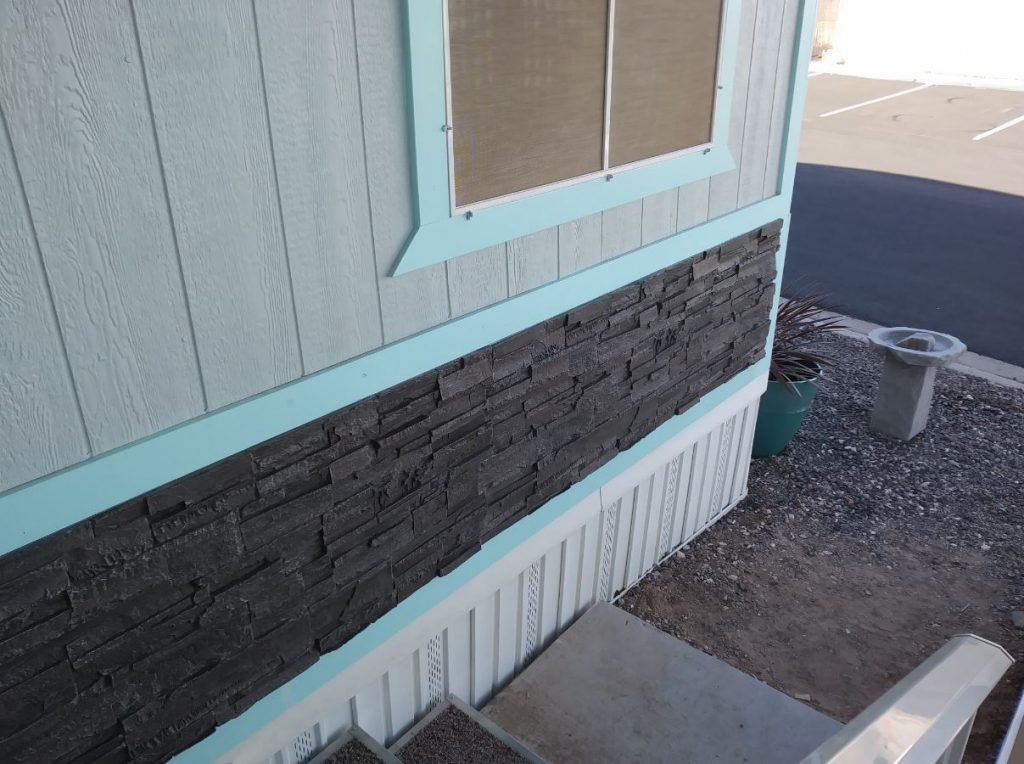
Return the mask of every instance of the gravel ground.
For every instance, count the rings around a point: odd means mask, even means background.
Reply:
[[[347,743],[332,756],[323,763],[325,764],[380,764],[381,760],[379,757],[358,740],[352,740]]]
[[[813,408],[796,439],[781,456],[752,464],[748,498],[735,510],[625,596],[620,604],[645,620],[843,721],[849,720],[956,633],[971,632],[1000,643],[1018,660],[979,711],[966,761],[989,762],[997,751],[1024,679],[1024,623],[1015,627],[1012,613],[1024,609],[1024,392],[948,371],[940,371],[929,427],[910,444],[891,440],[869,431],[868,420],[882,360],[859,341],[836,336],[825,344],[836,363],[823,382]]]
[[[428,724],[397,752],[397,756],[406,764],[524,764],[524,760],[518,753],[489,733],[475,721],[453,707],[449,707]]]

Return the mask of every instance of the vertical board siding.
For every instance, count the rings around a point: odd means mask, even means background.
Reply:
[[[502,572],[473,590],[488,593],[448,603],[429,626],[412,624],[395,636],[395,658],[366,658],[355,674],[362,677],[353,687],[340,678],[325,686],[316,699],[299,700],[293,709],[246,743],[218,760],[222,764],[252,764],[273,761],[280,752],[263,746],[262,739],[287,740],[318,730],[322,738],[334,737],[352,722],[327,719],[318,709],[355,707],[353,720],[385,744],[391,744],[450,693],[480,708],[594,602],[614,600],[678,548],[722,516],[742,498],[746,486],[734,483],[749,462],[752,428],[758,401],[743,397],[712,425],[683,434],[655,459],[639,468],[634,484],[608,495],[606,488],[578,505],[577,520],[564,526],[553,546],[541,530],[514,553]]]
[[[515,673],[515,662],[518,640],[515,636],[518,632],[519,601],[519,578],[504,582],[497,590],[498,610],[496,620],[496,636],[494,685],[501,688],[512,679]]]
[[[252,5],[249,0],[188,1],[140,0],[136,3],[139,32],[172,209],[192,313],[200,362],[210,407],[219,407],[297,378],[302,372],[294,306],[282,227]]]
[[[602,212],[602,260],[608,260],[641,247],[641,235],[643,204],[642,199]]]
[[[390,733],[387,722],[387,697],[385,691],[385,677],[381,676],[354,695],[351,702],[353,707],[353,722],[358,725],[377,740],[389,739]]]
[[[446,636],[446,692],[465,699],[470,697],[470,671],[453,671],[450,667],[466,661],[471,652],[470,613],[466,612],[452,619],[445,632]]]
[[[363,127],[375,250],[385,342],[391,342],[447,321],[450,315],[445,267],[438,264],[395,278],[387,275],[413,228],[413,219],[406,105],[405,61],[400,0],[353,0],[358,51],[359,77],[363,111]]]
[[[0,450],[0,488],[24,482],[73,463],[90,455],[88,443],[48,291],[48,286],[32,231],[32,223],[20,192],[20,184],[5,125],[6,121],[0,108],[0,413],[0,437],[6,446]]]
[[[387,697],[389,705],[388,714],[390,734],[396,737],[401,735],[414,723],[417,711],[416,706],[416,667],[414,656],[410,654],[400,659],[389,668],[385,676],[386,680]]]
[[[779,193],[779,182],[781,175],[782,151],[789,114],[789,100],[793,67],[798,33],[797,24],[800,14],[800,0],[786,0],[783,16],[774,87],[774,95],[770,125],[764,182],[761,197],[766,198]],[[802,114],[797,114],[793,117],[798,120],[802,119]]]
[[[738,202],[739,173],[743,163],[742,151],[746,117],[746,110],[751,71],[754,62],[752,58],[757,10],[761,0],[746,0],[742,4],[739,34],[740,38],[735,60],[735,76],[728,143],[737,168],[710,179],[709,216],[714,218],[735,210]],[[758,61],[756,65],[759,69],[762,63]],[[762,0],[767,3],[774,0]]]
[[[90,441],[97,451],[105,451],[203,412],[204,402],[178,265],[128,1],[6,0],[0,11],[0,98],[60,324]],[[25,462],[45,447],[35,443],[18,457]],[[40,466],[27,463],[19,471],[41,473]],[[62,407],[59,394],[52,402],[59,411]]]
[[[299,334],[306,374],[380,346],[383,341],[367,192],[353,18],[350,0],[305,0],[295,3],[257,0],[256,15],[287,248],[292,275]]]
[[[559,236],[558,228],[550,228],[539,232],[509,241],[507,250],[508,272],[508,287],[510,295],[518,294],[558,279],[558,258]]]
[[[767,163],[774,98],[779,48],[785,4],[786,0],[759,0],[757,4],[753,47],[751,61],[759,62],[757,66],[751,66],[749,80],[739,166],[737,207],[743,207],[761,200]]]
[[[677,231],[684,231],[707,221],[709,217],[709,207],[710,179],[704,179],[679,188],[677,215]]]
[[[641,243],[645,245],[672,235],[677,232],[677,222],[679,189],[670,189],[663,192],[649,196],[643,199],[642,206]]]
[[[472,638],[471,649],[475,658],[471,668],[471,691],[468,700],[475,706],[482,706],[491,698],[494,689],[495,643],[496,612],[497,594],[492,594],[477,603],[470,612]]]
[[[453,318],[501,301],[508,297],[508,267],[506,257],[506,246],[501,244],[451,260],[446,262],[449,299]]]
[[[598,213],[558,226],[558,235],[559,277],[563,277],[601,262],[601,241],[602,219],[601,213]]]
[[[743,5],[729,141],[738,169],[397,278],[387,275],[413,227],[402,0],[215,0],[94,0],[0,0],[0,108],[7,117],[12,159],[24,182],[6,185],[7,227],[34,221],[39,262],[20,244],[18,262],[5,264],[9,295],[23,289],[35,303],[16,320],[32,324],[32,350],[3,348],[19,358],[21,382],[8,370],[4,395],[22,412],[0,422],[0,438],[29,441],[0,466],[0,491],[160,430],[573,273],[777,192],[799,0],[750,0]],[[34,363],[46,381],[29,388],[24,381]],[[75,416],[85,421],[86,435],[72,435]]]

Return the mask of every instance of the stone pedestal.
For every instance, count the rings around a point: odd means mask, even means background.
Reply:
[[[872,429],[898,439],[909,441],[925,428],[929,415],[937,369],[952,362],[966,351],[966,346],[956,338],[942,333],[903,327],[874,329],[868,336],[869,344],[884,355],[884,366],[871,418]]]
[[[903,440],[910,440],[926,427],[933,395],[936,367],[912,366],[892,357],[886,357],[879,387],[871,417],[871,428],[879,432]]]

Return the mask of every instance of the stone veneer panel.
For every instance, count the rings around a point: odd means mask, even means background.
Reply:
[[[781,223],[776,222],[492,345],[192,474],[0,558],[0,751],[8,762],[161,761],[194,743],[340,645],[428,581],[451,570],[489,538],[540,506],[764,355]]]

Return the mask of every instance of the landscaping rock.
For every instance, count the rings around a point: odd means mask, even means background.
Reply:
[[[790,695],[811,694],[811,705],[844,722],[852,718],[957,633],[970,632],[999,643],[1018,660],[979,711],[965,761],[992,762],[1015,706],[1024,674],[1024,495],[1024,391],[1000,386],[946,369],[937,378],[929,426],[911,442],[897,441],[870,431],[869,419],[882,361],[859,341],[837,336],[822,344],[835,362],[822,380],[816,402],[793,443],[780,456],[751,464],[748,498],[725,520],[694,541],[684,558],[671,557],[658,580],[645,579],[621,601],[636,615],[738,667]]]

